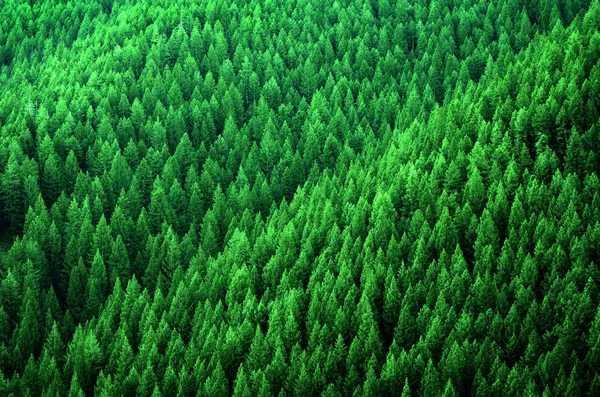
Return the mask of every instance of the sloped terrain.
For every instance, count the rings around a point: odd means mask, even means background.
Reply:
[[[600,3],[596,1],[360,1],[180,1],[79,1],[5,2],[0,11],[0,220],[14,243],[0,261],[0,395],[197,396],[304,395],[309,396],[600,395],[599,243],[600,239]]]

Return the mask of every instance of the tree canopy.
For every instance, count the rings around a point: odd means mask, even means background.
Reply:
[[[495,396],[600,396],[600,247],[600,1],[594,0],[561,1],[489,0],[405,0],[171,1],[5,0],[0,12],[0,239],[12,241],[0,254],[0,395],[17,396],[418,396],[490,395]]]

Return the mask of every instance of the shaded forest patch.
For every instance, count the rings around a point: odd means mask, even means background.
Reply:
[[[11,246],[12,246],[13,240],[12,236],[7,233],[6,231],[2,230],[0,230],[0,262],[8,252]]]

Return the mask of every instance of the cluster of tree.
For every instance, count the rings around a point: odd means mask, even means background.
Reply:
[[[292,395],[311,396],[600,395],[600,270],[600,33],[600,1],[454,0],[228,1],[62,1],[26,2],[6,0],[0,10],[0,225],[15,241],[0,258],[0,395],[15,396],[271,396]]]

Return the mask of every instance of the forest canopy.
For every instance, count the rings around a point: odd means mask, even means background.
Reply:
[[[348,396],[600,396],[600,177],[600,0],[285,0],[31,1],[3,0],[0,15],[0,395],[5,396]]]

